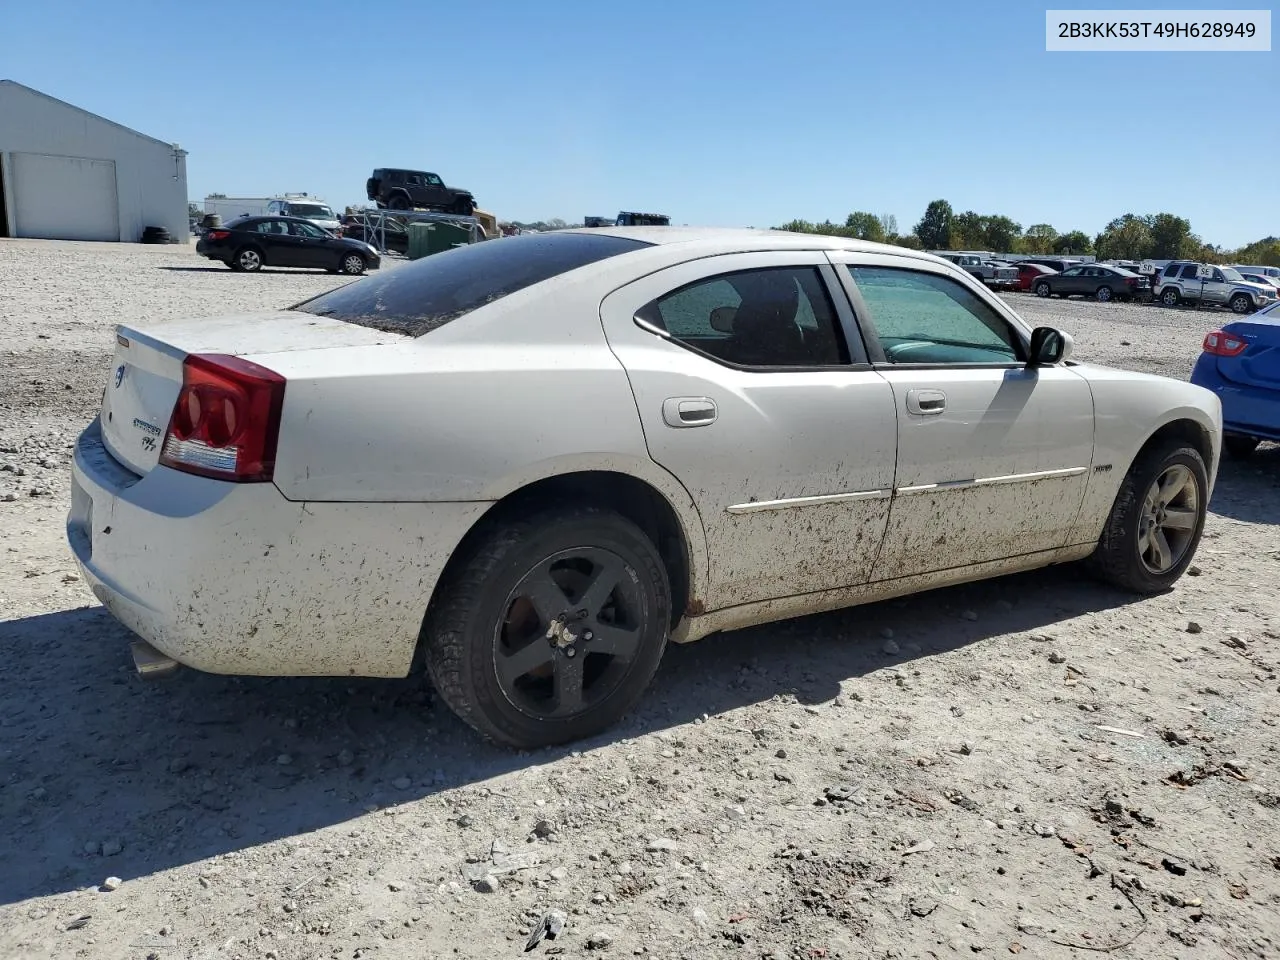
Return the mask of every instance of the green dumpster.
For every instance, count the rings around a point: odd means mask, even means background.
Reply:
[[[415,259],[445,251],[457,246],[466,245],[470,242],[471,231],[468,227],[445,222],[417,222],[408,225],[408,258]]]

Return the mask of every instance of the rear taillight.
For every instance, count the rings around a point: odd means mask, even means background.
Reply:
[[[160,464],[185,472],[235,482],[263,482],[272,480],[286,379],[271,370],[236,356],[212,354],[192,354],[183,363],[183,384],[174,407],[163,443]]]
[[[230,232],[225,230],[211,230],[206,233],[206,238],[212,240],[222,240],[227,238],[230,236]]]
[[[1242,353],[1247,347],[1247,341],[1224,331],[1214,331],[1206,335],[1203,344],[1204,352],[1215,356],[1234,357]]]

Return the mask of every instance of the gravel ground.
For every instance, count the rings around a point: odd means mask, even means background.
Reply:
[[[190,248],[0,241],[0,307],[6,375],[0,381],[0,643],[7,689],[0,703],[0,958],[392,958],[516,956],[548,911],[563,911],[563,932],[533,948],[537,955],[784,958],[994,956],[1265,957],[1280,954],[1280,697],[1280,448],[1266,446],[1250,464],[1225,463],[1194,573],[1168,595],[1137,602],[1061,568],[725,635],[672,650],[646,700],[619,730],[575,748],[517,755],[485,747],[432,698],[423,681],[241,680],[186,672],[152,685],[133,677],[126,636],[77,579],[63,535],[71,441],[99,403],[115,323],[288,305],[337,283],[325,273],[235,274],[197,259]],[[1215,313],[1010,296],[1025,318],[1071,331],[1081,357],[1184,378]]]

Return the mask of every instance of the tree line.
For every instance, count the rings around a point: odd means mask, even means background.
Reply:
[[[1157,260],[1186,259],[1212,263],[1235,262],[1280,266],[1280,238],[1268,237],[1232,251],[1205,242],[1193,232],[1189,220],[1169,213],[1142,215],[1127,213],[1111,221],[1102,231],[1092,237],[1080,230],[1061,232],[1048,223],[1034,224],[1025,228],[1007,216],[981,214],[968,210],[957,214],[945,199],[929,203],[920,221],[908,233],[900,233],[894,215],[857,211],[849,214],[843,224],[793,220],[774,229],[794,232],[824,234],[893,244],[913,249],[940,250],[974,250],[1027,255],[1095,255],[1098,259]]]

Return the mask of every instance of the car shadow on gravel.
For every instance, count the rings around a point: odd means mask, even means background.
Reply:
[[[8,665],[5,697],[0,702],[0,754],[5,772],[0,794],[0,905],[99,883],[108,875],[129,879],[353,820],[375,808],[393,806],[612,744],[784,696],[812,706],[832,701],[846,681],[1012,632],[1048,629],[1062,619],[1129,603],[1134,598],[1099,587],[1067,567],[936,591],[927,597],[891,601],[710,637],[694,645],[670,647],[658,677],[637,709],[616,728],[584,743],[531,753],[513,753],[484,744],[431,697],[424,678],[389,680],[230,678],[183,671],[164,681],[144,682],[135,677],[128,655],[129,634],[97,605],[0,623],[0,653]],[[899,652],[887,655],[881,633],[892,628]]]
[[[160,265],[156,269],[172,272],[197,273],[216,273],[230,276],[246,272],[232,270],[225,266],[182,266]],[[291,268],[274,268],[264,267],[252,272],[259,274],[304,275],[302,274],[323,275],[329,272],[323,269]]]
[[[1271,443],[1261,445],[1250,458],[1242,461],[1225,457],[1221,463],[1213,497],[1209,505],[1209,512],[1235,521],[1275,525],[1280,524],[1280,444]]]

